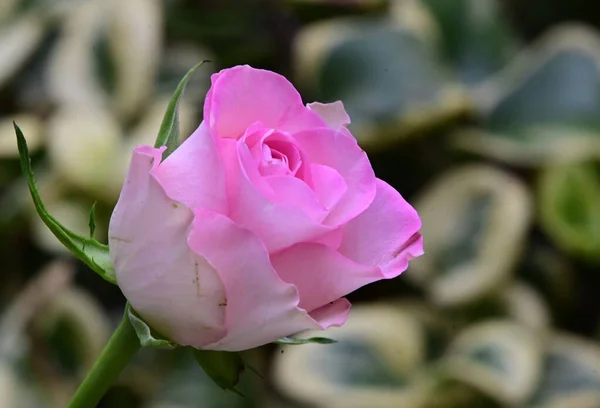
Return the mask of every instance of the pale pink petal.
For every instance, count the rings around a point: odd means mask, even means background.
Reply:
[[[344,325],[350,312],[351,304],[347,299],[341,298],[310,313],[310,315],[318,324],[320,329],[325,329],[329,327],[336,326],[338,327]]]
[[[220,139],[219,146],[227,166],[228,188],[228,194],[230,206],[229,217],[237,224],[252,231],[261,238],[270,253],[287,247],[301,241],[311,241],[331,232],[334,228],[323,225],[318,221],[313,219],[298,206],[275,204],[276,198],[273,190],[260,175],[254,159],[249,149],[243,143],[230,139]]]
[[[340,253],[358,263],[365,265],[371,265],[380,267],[385,277],[389,278],[397,276],[407,268],[410,260],[423,254],[423,246],[422,237],[418,232],[421,227],[421,221],[415,209],[403,199],[397,191],[382,180],[377,180],[377,194],[372,204],[367,210],[343,227],[343,240],[339,249]]]
[[[153,172],[170,198],[183,203],[191,209],[203,208],[225,213],[227,209],[226,181],[225,168],[215,143],[204,121],[193,134],[188,138],[163,162]]]
[[[223,70],[211,77],[212,85],[205,102],[204,109],[204,118],[208,122],[211,133],[218,137],[239,138],[252,123],[259,121],[269,128],[293,131],[314,127],[326,126],[318,115],[303,105],[300,95],[289,81],[285,77],[270,71],[258,69],[245,65]]]
[[[325,225],[338,226],[344,224],[365,210],[371,203],[375,197],[376,185],[376,178],[366,153],[359,147],[355,139],[344,134],[328,128],[318,128],[299,132],[293,135],[313,163],[329,166],[337,171],[345,180],[347,187],[346,191],[325,221]]]
[[[328,166],[317,164],[311,164],[311,177],[313,186],[313,190],[326,210],[330,211],[331,209],[335,207],[346,192],[348,188],[345,180],[336,170]]]
[[[325,245],[310,243],[300,243],[271,256],[271,261],[280,278],[286,282],[294,284],[298,289],[300,297],[300,307],[310,311],[314,310],[322,306],[348,294],[365,285],[384,278],[380,269],[376,266],[359,264],[345,257],[335,250]]]
[[[345,111],[343,103],[340,100],[335,102],[326,104],[318,102],[314,102],[307,105],[309,109],[317,113],[324,120],[328,127],[336,131],[340,131],[350,124],[350,117]]]
[[[236,225],[224,215],[207,211],[197,210],[195,214],[193,231],[190,236],[190,245],[194,251],[209,261],[218,272],[226,290],[226,321],[227,333],[223,338],[203,348],[233,351],[253,348],[273,341],[283,336],[291,335],[304,330],[324,328],[328,325],[344,323],[348,305],[343,304],[334,304],[328,309],[316,312],[316,321],[305,311],[298,308],[298,292],[295,286],[284,282],[280,279],[270,263],[267,251],[260,239],[251,232]]]
[[[182,204],[168,198],[160,184],[152,174],[160,162],[163,150],[143,146],[135,149],[124,186],[112,216],[109,228],[110,255],[115,269],[119,286],[131,305],[152,327],[180,344],[201,347],[224,336],[225,313],[223,308],[217,305],[224,300],[225,290],[215,270],[201,257],[191,251],[186,240],[192,226],[192,212]]]

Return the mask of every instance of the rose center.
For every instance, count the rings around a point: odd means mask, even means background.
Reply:
[[[297,148],[292,144],[286,141],[278,140],[270,140],[266,139],[261,146],[262,159],[259,166],[259,170],[263,176],[280,175],[296,176],[301,166],[302,162],[300,154]]]

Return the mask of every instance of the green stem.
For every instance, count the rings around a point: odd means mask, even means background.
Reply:
[[[93,366],[75,393],[68,407],[71,408],[89,408],[96,407],[103,396],[117,378],[120,373],[130,361],[140,348],[140,342],[132,326],[126,313],[124,313],[122,320]]]

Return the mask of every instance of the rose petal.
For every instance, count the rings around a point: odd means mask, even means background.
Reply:
[[[347,299],[342,298],[313,311],[310,314],[311,318],[316,321],[320,329],[325,329],[332,326],[342,326],[346,321],[350,312],[351,304]]]
[[[324,205],[316,195],[314,191],[309,188],[303,181],[291,176],[271,176],[264,178],[265,182],[271,187],[273,196],[272,203],[278,205],[289,207],[296,207],[300,209],[313,220],[320,223],[324,220],[328,213]]]
[[[418,232],[421,227],[421,221],[415,209],[403,199],[401,195],[392,187],[383,181],[378,179],[376,197],[368,209],[343,227],[343,240],[339,249],[340,253],[358,263],[365,265],[372,265],[380,267],[385,277],[390,278],[397,276],[407,268],[410,260],[423,254],[423,245],[422,238]]]
[[[218,305],[226,292],[215,270],[202,258],[191,251],[187,243],[187,236],[192,224],[192,212],[183,205],[169,199],[158,182],[152,175],[160,162],[163,150],[143,146],[135,149],[124,186],[112,216],[109,228],[110,257],[116,270],[118,285],[135,310],[154,328],[180,344],[199,347],[219,339],[224,335],[225,314],[223,308]]]
[[[342,101],[337,101],[335,102],[326,104],[318,102],[314,102],[306,105],[309,109],[315,112],[324,120],[328,127],[339,132],[352,122],[345,109]]]
[[[232,139],[219,139],[219,148],[227,166],[228,188],[228,194],[230,206],[229,217],[237,224],[254,232],[264,243],[270,253],[287,247],[302,241],[310,241],[331,232],[335,229],[324,225],[313,219],[299,207],[275,204],[276,199],[273,190],[260,175],[254,159],[250,151],[246,145]]]
[[[350,293],[366,284],[385,278],[377,266],[363,265],[359,264],[343,256],[334,249],[323,245],[311,243],[300,243],[271,256],[271,262],[281,279],[296,286],[300,296],[300,307],[307,310],[311,311]]]
[[[311,240],[312,243],[321,244],[331,247],[331,248],[336,249],[340,247],[343,237],[343,232],[341,227],[326,234],[315,239]]]
[[[359,147],[355,139],[344,134],[328,128],[320,128],[301,131],[293,135],[313,163],[329,166],[337,171],[345,180],[347,187],[346,193],[342,196],[338,203],[325,220],[325,225],[338,226],[344,224],[364,211],[374,199],[376,190],[376,178],[366,153]]]
[[[227,333],[222,339],[204,347],[208,349],[235,351],[253,348],[292,334],[309,329],[323,328],[335,324],[340,325],[345,321],[349,304],[341,301],[325,309],[316,311],[316,321],[305,311],[298,308],[298,292],[293,285],[283,282],[272,267],[266,250],[260,239],[251,232],[236,225],[228,218],[218,213],[198,210],[195,215],[193,232],[190,236],[190,245],[195,252],[205,257],[218,272],[225,287],[227,298],[226,307],[226,321]]]
[[[312,164],[311,167],[313,190],[326,210],[331,210],[337,205],[347,190],[347,184],[343,177],[334,169],[328,166],[317,164]]]
[[[203,122],[191,136],[187,139],[163,162],[152,172],[159,180],[169,197],[184,204],[192,209],[203,208],[226,213],[227,209],[226,178],[224,165],[218,151],[214,140],[208,131],[207,125]]]
[[[223,70],[211,77],[212,86],[206,98],[204,109],[204,117],[208,122],[211,133],[217,137],[239,138],[252,123],[259,121],[269,128],[279,129],[293,132],[301,129],[325,126],[324,122],[318,115],[303,105],[300,95],[289,81],[284,77],[271,71],[256,69],[245,65]]]

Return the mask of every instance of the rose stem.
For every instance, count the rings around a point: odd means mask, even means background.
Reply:
[[[87,408],[96,407],[103,396],[117,378],[120,373],[134,356],[140,347],[140,342],[132,326],[126,313],[125,312],[120,323],[91,369],[73,396],[68,408]]]

